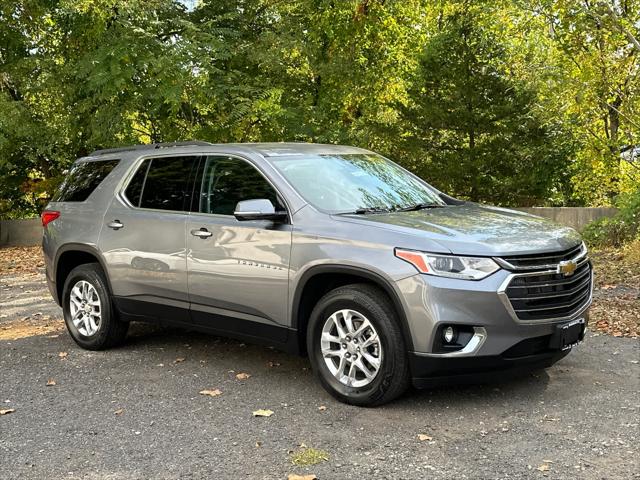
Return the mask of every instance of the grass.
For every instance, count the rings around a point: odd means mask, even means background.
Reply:
[[[325,451],[310,447],[302,446],[291,453],[291,461],[293,465],[300,466],[309,466],[318,464],[324,461],[329,461],[329,454]]]

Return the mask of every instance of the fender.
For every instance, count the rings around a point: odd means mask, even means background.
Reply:
[[[54,282],[57,282],[57,277],[59,262],[59,260],[63,253],[70,251],[79,251],[88,253],[95,257],[100,265],[105,275],[109,291],[112,292],[112,287],[104,259],[97,248],[93,245],[80,243],[68,243],[61,246],[57,249],[54,265],[53,278]],[[60,300],[61,292],[56,284],[57,300],[60,305]]]
[[[378,273],[362,267],[351,266],[347,266],[339,264],[324,264],[311,267],[303,273],[295,289],[291,311],[292,327],[298,331],[298,314],[299,306],[302,294],[307,283],[312,277],[318,274],[330,273],[339,274],[341,273],[363,277],[377,285],[385,291],[392,301],[399,318],[400,322],[401,331],[408,351],[413,351],[413,343],[404,307],[398,293],[389,280]]]

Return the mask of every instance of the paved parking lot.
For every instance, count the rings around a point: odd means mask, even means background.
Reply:
[[[589,333],[586,342],[552,368],[510,382],[412,392],[392,404],[374,410],[338,404],[314,381],[307,360],[265,348],[190,332],[136,325],[126,346],[106,352],[81,351],[61,329],[60,310],[49,298],[40,271],[0,275],[0,410],[15,410],[0,416],[0,479],[48,478],[131,479],[136,478],[286,479],[289,474],[314,475],[319,479],[380,478],[396,479],[449,478],[491,479],[550,478],[621,479],[640,478],[640,345],[638,340]],[[311,466],[293,465],[291,455],[311,448],[324,451],[328,459]],[[274,412],[270,417],[253,417],[252,411],[268,409]],[[198,394],[205,389],[222,391],[217,397]],[[248,378],[237,380],[237,373],[250,373]]]

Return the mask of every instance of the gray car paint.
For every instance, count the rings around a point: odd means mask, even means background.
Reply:
[[[348,221],[362,225],[371,222],[381,224],[384,228],[428,238],[444,246],[454,254],[484,256],[490,256],[537,253],[543,251],[564,250],[578,244],[581,240],[577,232],[569,227],[562,227],[548,220],[525,213],[506,209],[474,204],[465,204],[411,212],[369,215],[365,217],[347,216],[337,220]]]
[[[81,246],[95,254],[107,271],[113,292],[119,296],[144,298],[160,304],[184,306],[232,315],[239,321],[249,320],[292,327],[297,325],[295,302],[301,281],[317,268],[335,266],[350,267],[371,273],[385,282],[395,295],[406,320],[412,351],[431,355],[432,335],[439,323],[449,322],[485,325],[488,335],[477,355],[496,355],[523,339],[551,333],[554,327],[553,320],[524,325],[514,321],[500,300],[497,291],[509,272],[501,270],[481,281],[450,279],[418,274],[412,265],[393,256],[395,247],[433,252],[485,256],[531,253],[561,250],[578,244],[581,237],[573,230],[531,215],[499,208],[469,204],[422,211],[360,216],[327,214],[309,205],[269,162],[270,157],[311,153],[371,153],[355,147],[311,144],[226,144],[206,146],[180,146],[164,149],[133,150],[77,160],[90,161],[118,158],[120,163],[84,203],[50,203],[47,208],[60,211],[62,216],[45,229],[43,244],[49,281],[56,282],[56,262],[61,252]],[[264,222],[241,222],[232,217],[147,210],[131,207],[121,193],[142,159],[166,156],[209,154],[234,155],[251,163],[271,182],[286,201],[291,223],[277,226]],[[190,235],[190,230],[205,225],[214,231],[214,236],[205,241]],[[112,230],[105,226],[116,218],[126,225],[121,230]]]

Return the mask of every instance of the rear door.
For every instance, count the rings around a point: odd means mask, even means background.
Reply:
[[[233,215],[237,201],[266,198],[283,210],[283,202],[273,186],[254,165],[244,159],[231,156],[217,155],[203,158],[194,194],[194,211],[188,220],[186,230],[188,282],[193,322],[224,334],[238,334],[278,342],[285,342],[287,334],[286,321],[287,317],[289,266],[292,232],[290,223],[275,223],[271,221],[238,221]]]
[[[105,258],[115,300],[119,308],[127,314],[181,321],[189,321],[186,264],[185,228],[192,194],[193,180],[199,161],[199,156],[165,156],[142,159],[138,164],[125,189],[115,196],[104,218],[104,222],[99,241],[99,246]]]

